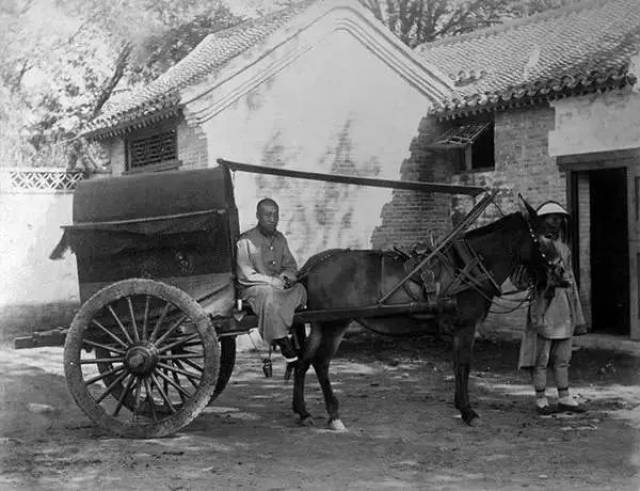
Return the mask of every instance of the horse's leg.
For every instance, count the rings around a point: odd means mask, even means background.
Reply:
[[[348,326],[348,322],[341,321],[339,322],[327,323],[323,324],[320,345],[315,356],[312,361],[315,370],[324,396],[326,408],[329,418],[328,424],[331,429],[339,431],[345,431],[346,429],[339,416],[339,404],[337,399],[334,394],[329,377],[329,367],[332,358],[335,354]]]
[[[312,323],[311,333],[305,340],[302,354],[295,367],[294,377],[293,400],[293,410],[300,418],[301,424],[308,426],[313,425],[313,420],[310,414],[307,410],[304,398],[304,394],[305,378],[312,359],[315,355],[321,343],[322,333],[321,327],[315,323]]]
[[[457,326],[453,340],[453,365],[455,377],[455,407],[460,411],[463,421],[470,425],[474,425],[478,423],[479,416],[471,407],[468,391],[468,383],[474,342],[475,326],[475,322],[467,322]]]

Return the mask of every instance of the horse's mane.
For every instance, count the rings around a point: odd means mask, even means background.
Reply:
[[[465,233],[465,238],[469,239],[486,236],[487,235],[501,230],[510,225],[514,224],[517,219],[521,224],[524,218],[520,212],[514,212],[499,219],[494,222],[488,224],[469,231]]]
[[[335,248],[323,251],[312,256],[305,262],[298,272],[298,277],[306,276],[308,272],[319,264],[327,259],[327,258],[345,250],[346,249],[342,249]]]
[[[402,254],[394,250],[360,249],[355,250],[353,249],[335,248],[326,250],[311,256],[298,271],[297,275],[300,279],[305,276],[313,269],[321,263],[333,256],[338,254],[355,252],[360,253],[365,253],[380,256],[388,256],[398,260],[403,258]]]

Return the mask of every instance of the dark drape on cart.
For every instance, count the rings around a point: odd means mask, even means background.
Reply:
[[[108,179],[98,179],[82,183],[75,192],[73,208],[74,225],[64,227],[63,237],[52,254],[52,258],[59,257],[69,248],[76,254],[81,298],[83,302],[99,289],[121,279],[138,277],[157,279],[182,288],[212,313],[227,314],[233,306],[234,294],[232,277],[233,269],[233,245],[238,233],[237,213],[228,172],[220,168],[186,172],[174,172]]]

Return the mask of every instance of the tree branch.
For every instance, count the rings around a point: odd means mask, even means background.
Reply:
[[[120,53],[116,61],[113,73],[109,79],[105,81],[101,89],[92,112],[91,118],[96,117],[113,92],[116,86],[121,79],[127,66],[129,57],[133,47],[131,43],[126,43]]]

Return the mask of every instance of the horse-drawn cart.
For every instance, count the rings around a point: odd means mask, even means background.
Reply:
[[[81,306],[70,327],[62,331],[50,331],[15,340],[16,349],[64,344],[64,368],[69,390],[80,408],[99,426],[124,437],[155,437],[168,435],[187,425],[226,387],[235,363],[235,337],[256,326],[256,316],[238,311],[234,283],[235,243],[240,232],[231,172],[239,170],[355,184],[474,195],[483,192],[482,188],[316,174],[256,167],[219,160],[222,165],[216,168],[87,180],[78,185],[73,201],[73,225],[64,227],[63,237],[52,256],[60,256],[68,247],[76,254]],[[438,315],[446,305],[432,299],[401,302],[386,302],[393,291],[375,303],[351,308],[298,311],[295,320],[298,324],[318,320],[371,318],[420,313],[421,318]],[[494,194],[488,192],[461,224],[414,266],[396,286],[396,290],[455,238],[484,210]]]

